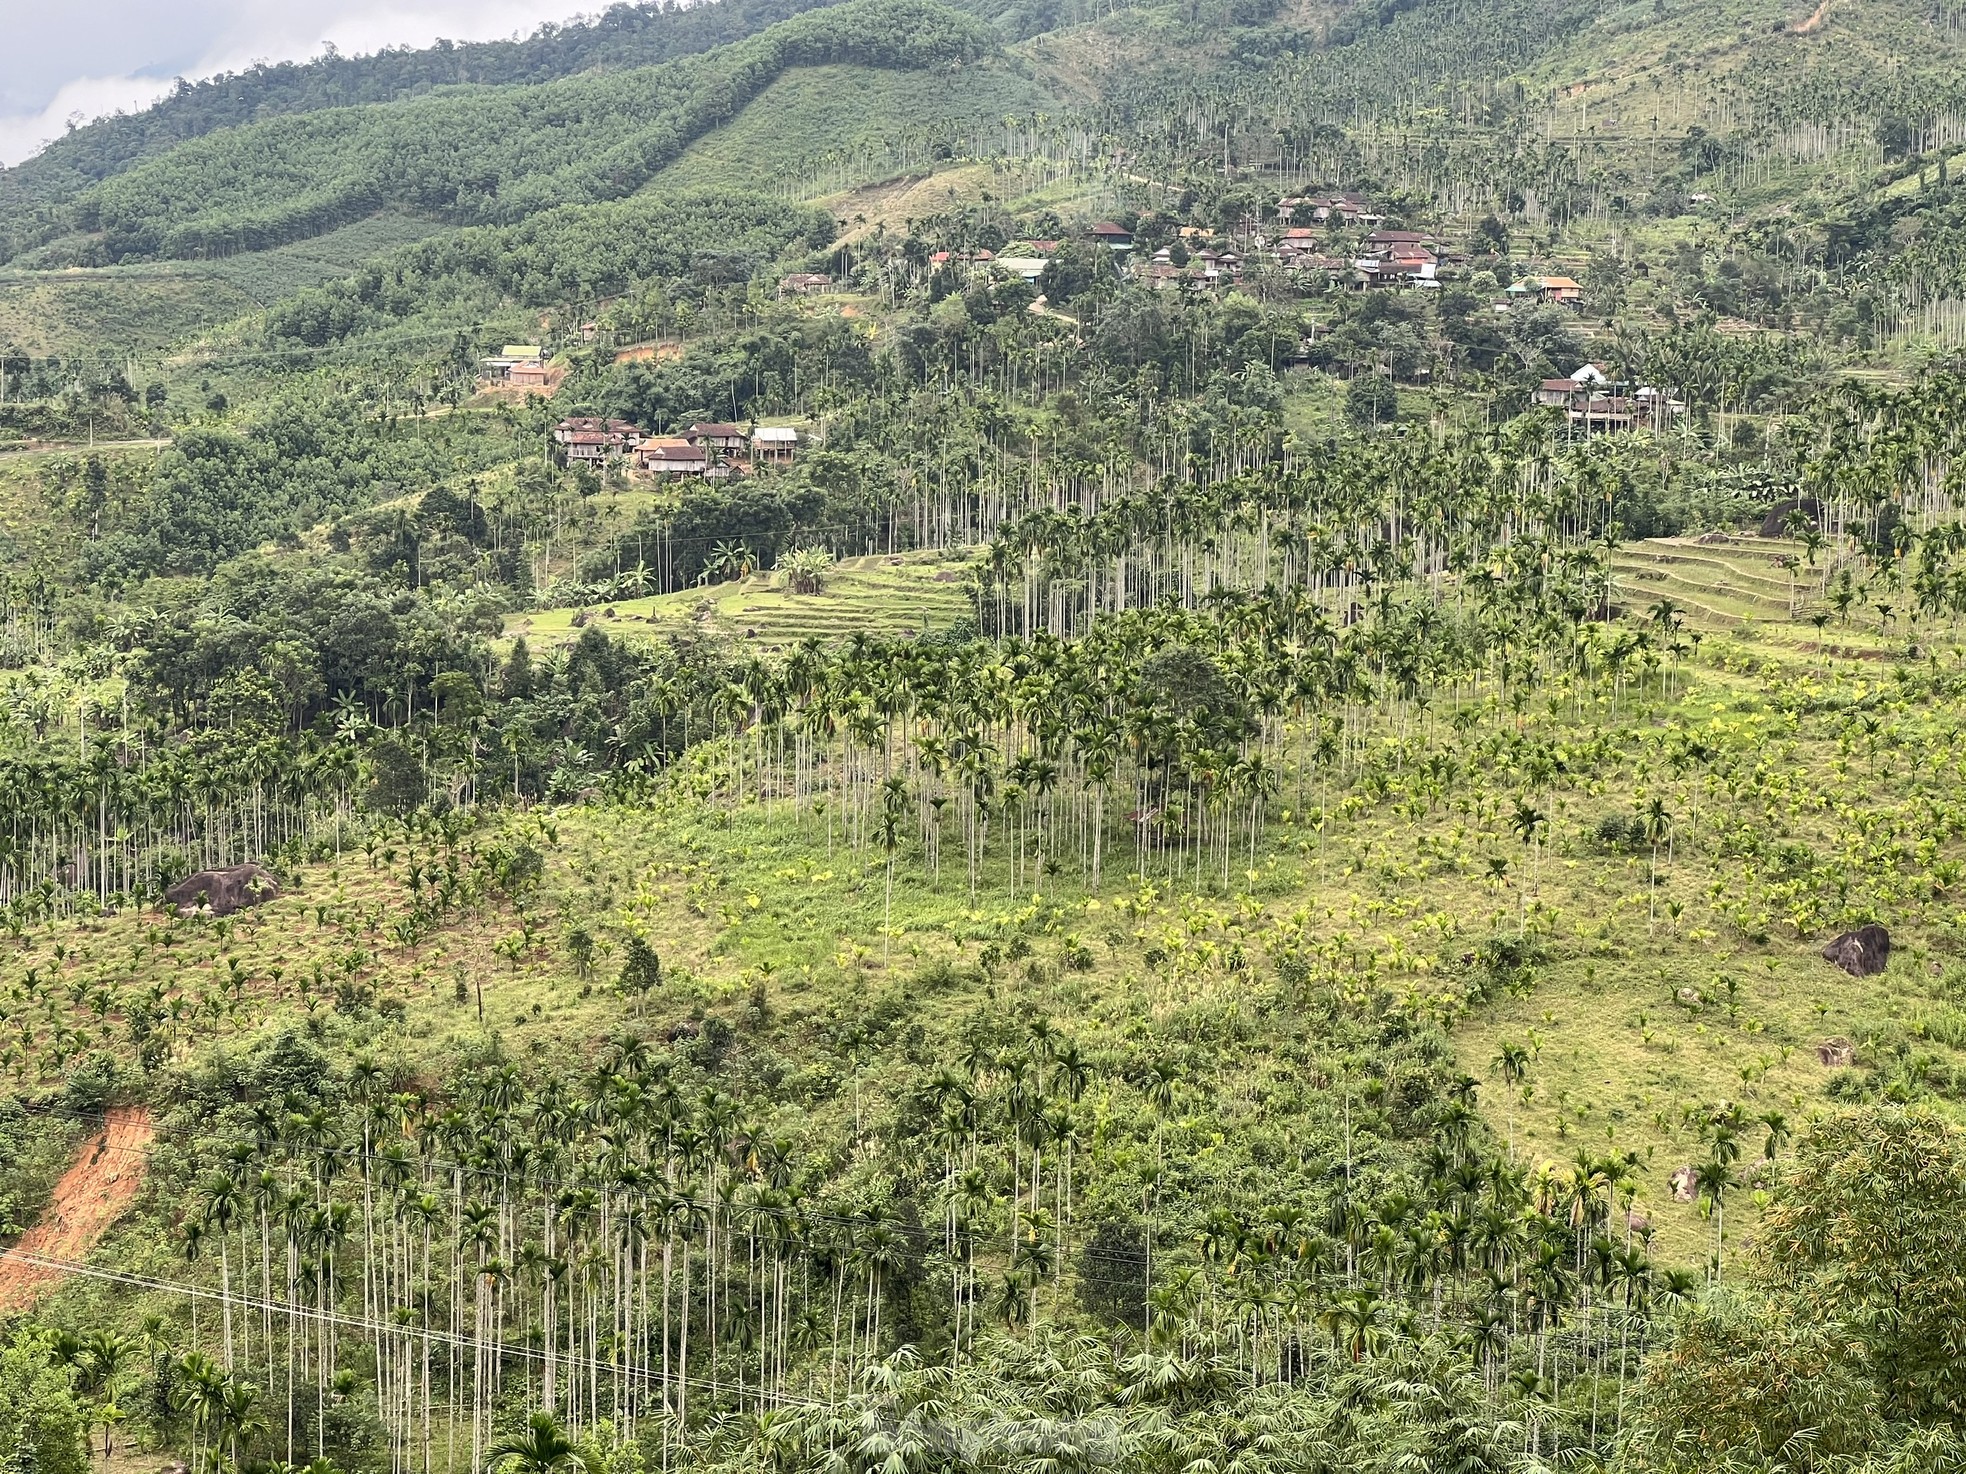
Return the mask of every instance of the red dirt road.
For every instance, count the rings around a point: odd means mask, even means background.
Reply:
[[[143,1184],[147,1150],[155,1131],[147,1111],[133,1107],[113,1107],[106,1115],[104,1129],[86,1141],[73,1164],[55,1185],[51,1201],[39,1220],[20,1237],[15,1250],[70,1261],[82,1261],[133,1202]],[[63,1277],[60,1270],[0,1258],[0,1315],[25,1310]]]

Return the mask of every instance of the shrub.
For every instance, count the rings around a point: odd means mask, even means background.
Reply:
[[[795,550],[780,558],[775,569],[780,581],[789,592],[802,595],[815,595],[821,592],[834,561],[832,553],[824,548],[808,547]]]
[[[624,948],[624,958],[618,979],[618,987],[626,995],[638,997],[660,987],[662,980],[662,965],[659,956],[646,940],[638,936],[630,936]]]
[[[1109,1323],[1141,1329],[1146,1325],[1149,1259],[1144,1234],[1137,1224],[1108,1221],[1097,1225],[1078,1253],[1078,1298],[1088,1312]]]

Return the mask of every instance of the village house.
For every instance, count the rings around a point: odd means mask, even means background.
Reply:
[[[559,422],[549,434],[566,465],[586,465],[598,471],[611,461],[629,455],[646,437],[646,432],[628,421],[590,417],[569,417]]]
[[[636,452],[637,463],[643,470],[661,477],[683,476],[702,477],[710,468],[710,453],[706,448],[691,444],[681,437],[657,437],[644,441]]]
[[[539,345],[505,345],[499,353],[481,360],[481,380],[490,383],[536,387],[547,382],[542,349]]]
[[[1393,254],[1404,248],[1434,250],[1438,244],[1437,238],[1430,232],[1396,229],[1376,229],[1364,238],[1363,247],[1365,254]]]
[[[780,279],[778,286],[779,298],[813,295],[832,291],[833,279],[830,275],[821,273],[792,273]]]
[[[1041,276],[1047,262],[1036,256],[1006,256],[997,257],[994,264],[996,269],[1003,274],[1017,277],[1027,282],[1035,284]]]
[[[1580,409],[1572,411],[1569,417],[1573,423],[1580,423],[1587,432],[1630,430],[1635,420],[1633,402],[1623,397],[1589,398]]]
[[[1359,254],[1353,261],[1353,283],[1364,290],[1378,287],[1433,286],[1438,284],[1439,260],[1435,239],[1430,232],[1404,230],[1375,230],[1365,238]]]
[[[991,251],[984,249],[972,251],[937,250],[928,257],[929,266],[936,269],[962,270],[972,277],[987,276],[995,265],[1000,264],[1000,259]]]
[[[1392,259],[1361,257],[1353,261],[1354,284],[1363,289],[1394,288],[1412,286],[1431,289],[1440,287],[1435,261],[1430,260]]]
[[[568,465],[583,464],[595,469],[605,465],[611,452],[606,436],[591,432],[579,432],[562,441],[562,455]]]
[[[1205,250],[1196,254],[1193,260],[1193,267],[1202,286],[1218,286],[1231,283],[1242,275],[1242,259],[1239,254],[1233,251],[1216,252]]]
[[[1090,236],[1095,240],[1104,244],[1116,252],[1131,251],[1133,244],[1133,236],[1130,231],[1114,222],[1103,221],[1094,224],[1089,231]]]
[[[608,437],[613,443],[630,450],[648,436],[641,427],[624,420],[593,417],[569,417],[560,421],[551,433],[556,443],[567,444],[577,434],[598,434]]]
[[[755,464],[788,464],[794,459],[798,442],[797,430],[789,427],[758,426],[751,432],[750,445],[752,459]]]
[[[1627,430],[1642,425],[1665,430],[1684,410],[1684,405],[1650,385],[1634,388],[1600,364],[1588,363],[1579,366],[1569,377],[1545,380],[1538,387],[1533,398],[1539,406],[1564,410],[1567,421],[1589,433]]]
[[[1277,211],[1279,219],[1289,224],[1304,220],[1321,225],[1327,224],[1335,218],[1340,224],[1348,226],[1360,223],[1376,225],[1381,217],[1371,213],[1367,203],[1359,194],[1341,193],[1285,198],[1278,201]]]
[[[742,456],[748,450],[749,438],[742,426],[720,422],[701,422],[690,425],[680,432],[680,438],[689,444],[725,456]]]
[[[1341,259],[1327,255],[1322,248],[1324,237],[1322,232],[1306,227],[1293,227],[1286,230],[1276,246],[1276,260],[1280,267],[1293,272],[1336,271],[1345,265]]]
[[[1570,278],[1562,276],[1526,276],[1509,285],[1505,294],[1513,300],[1533,300],[1575,307],[1581,305],[1584,293],[1581,285]]]

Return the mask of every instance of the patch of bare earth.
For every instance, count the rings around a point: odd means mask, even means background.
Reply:
[[[56,1183],[49,1206],[0,1261],[0,1315],[25,1310],[64,1277],[64,1271],[37,1258],[75,1263],[87,1257],[117,1220],[130,1208],[142,1186],[154,1127],[148,1112],[139,1107],[115,1107],[107,1112],[103,1129],[84,1144],[72,1165]]]

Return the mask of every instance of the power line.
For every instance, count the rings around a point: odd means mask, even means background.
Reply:
[[[725,1216],[750,1215],[781,1223],[807,1222],[854,1229],[881,1223],[930,1242],[945,1236],[942,1225],[926,1220],[911,1226],[896,1220],[870,1220],[863,1216],[818,1211],[670,1192],[665,1182],[642,1189],[599,1186],[602,1193],[644,1198],[660,1188],[671,1205]],[[432,1172],[458,1174],[469,1180],[518,1186],[533,1191],[544,1201],[552,1191],[597,1185],[579,1178],[515,1172],[507,1168],[483,1168],[433,1156],[422,1162]],[[954,1237],[960,1250],[1017,1254],[1020,1242],[1007,1231],[1002,1237],[958,1230]],[[92,1161],[108,1154],[148,1161],[148,1150],[113,1144],[105,1137],[92,1152]],[[1075,1258],[1127,1264],[1139,1263],[1132,1255],[1099,1251],[1087,1246],[1078,1249]],[[311,1154],[355,1163],[365,1155],[358,1147],[312,1149]],[[106,1120],[106,1114],[52,1109],[42,1113],[77,1120]],[[1087,1276],[1076,1270],[1074,1275],[1104,1283],[1125,1283],[1123,1276]],[[372,1162],[380,1157],[380,1148],[365,1153]],[[224,1166],[214,1164],[211,1169],[231,1175]],[[418,1185],[427,1191],[433,1184],[426,1180]],[[1048,1239],[1047,1248],[1057,1249],[1056,1242]],[[244,1192],[249,1185],[234,1183]]]
[[[292,1319],[315,1324],[404,1337],[456,1349],[468,1348],[490,1350],[498,1355],[545,1364],[545,1351],[509,1341],[484,1339],[440,1329],[382,1320],[279,1300],[253,1296],[243,1292],[228,1294],[196,1284],[131,1273],[9,1247],[0,1251],[0,1258],[58,1274],[69,1274],[144,1290],[209,1301],[248,1310],[275,1312]],[[710,1387],[708,1379],[673,1373],[665,1379],[656,1366],[639,1370],[570,1353],[553,1357],[554,1366],[577,1366],[597,1376],[609,1374],[639,1382],[646,1387]],[[837,1405],[801,1397],[781,1396],[775,1400],[818,1409]],[[722,1391],[729,1385],[720,1381],[715,1388]]]

